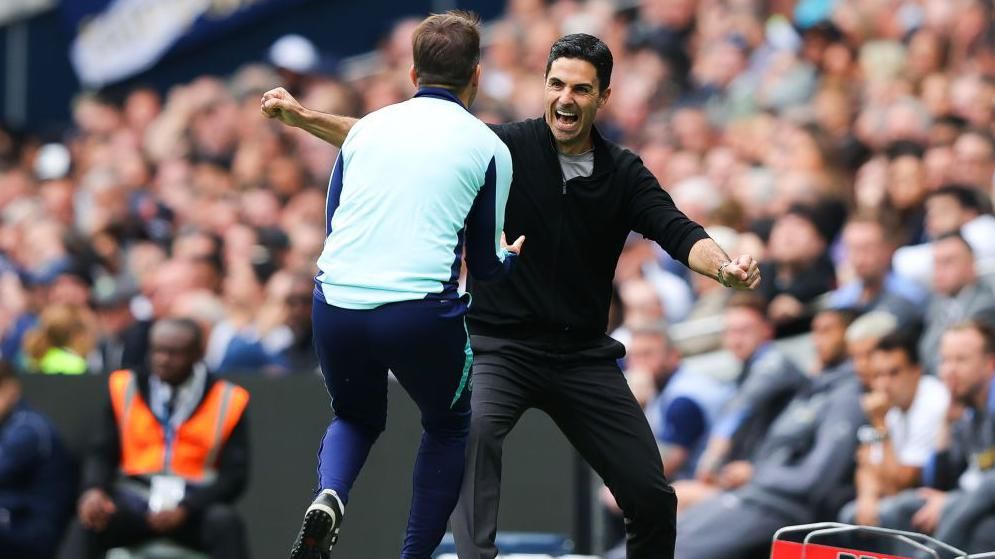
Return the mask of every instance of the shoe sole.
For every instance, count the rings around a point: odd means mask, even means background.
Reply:
[[[329,557],[327,539],[333,537],[333,546],[337,535],[336,514],[330,507],[314,503],[307,511],[299,534],[291,551],[290,559],[325,559]]]

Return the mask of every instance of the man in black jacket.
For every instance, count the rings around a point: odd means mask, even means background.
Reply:
[[[656,241],[675,258],[696,271],[737,289],[755,289],[760,279],[756,262],[747,255],[731,260],[697,224],[685,217],[636,155],[603,139],[593,125],[597,111],[609,100],[612,57],[605,43],[588,34],[561,37],[553,46],[547,62],[544,118],[491,127],[509,148],[516,169],[506,211],[505,230],[510,239],[525,235],[530,246],[515,272],[499,282],[470,282],[474,299],[467,318],[474,353],[471,431],[463,490],[453,520],[458,555],[463,559],[494,558],[503,439],[529,407],[544,410],[610,487],[627,520],[627,546],[629,559],[673,557],[676,499],[663,474],[661,458],[645,416],[629,390],[616,362],[625,349],[605,334],[613,274],[627,235],[634,230]],[[307,110],[281,87],[262,96],[264,114],[339,146],[356,120]]]
[[[196,323],[186,319],[162,319],[153,326],[150,336],[151,374],[141,374],[125,369],[109,374],[109,403],[97,427],[93,447],[83,467],[83,493],[78,502],[78,517],[72,527],[65,547],[69,557],[95,559],[115,547],[129,547],[157,537],[167,537],[183,545],[208,552],[213,559],[242,559],[248,556],[244,525],[231,506],[247,485],[249,463],[248,428],[245,414],[249,396],[244,389],[208,374],[200,360],[203,353],[202,334]]]

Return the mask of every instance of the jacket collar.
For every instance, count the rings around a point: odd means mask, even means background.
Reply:
[[[151,373],[147,365],[132,370],[136,377],[139,395],[151,408],[151,390],[150,385]],[[203,401],[205,395],[209,393],[215,383],[219,380],[216,375],[208,371],[205,378],[203,390],[198,401],[196,406],[193,407],[195,411]],[[202,362],[197,364],[202,365]]]
[[[613,171],[615,167],[615,163],[608,151],[609,144],[601,135],[596,126],[592,126],[591,132],[592,140],[592,146],[594,153],[594,168],[590,178],[595,178]],[[556,141],[551,130],[543,117],[539,117],[536,121],[537,125],[541,126],[542,132],[545,136],[547,140],[545,143],[546,149],[544,150],[549,158],[555,161],[557,168],[559,168],[558,150],[556,146]]]
[[[414,98],[425,97],[440,99],[452,102],[467,110],[467,108],[455,93],[450,90],[444,88],[428,87],[422,87],[415,93]]]

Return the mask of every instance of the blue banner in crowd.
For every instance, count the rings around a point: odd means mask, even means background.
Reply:
[[[151,67],[172,49],[195,44],[214,38],[259,19],[277,10],[290,9],[301,0],[62,0],[61,9],[75,36],[70,48],[70,59],[81,82],[88,87],[98,87],[125,79]]]

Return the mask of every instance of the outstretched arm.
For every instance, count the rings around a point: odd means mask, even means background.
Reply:
[[[677,207],[672,198],[662,187],[650,171],[639,160],[631,176],[632,192],[627,209],[630,228],[655,241],[674,258],[698,273],[717,280],[725,286],[740,290],[755,289],[760,283],[760,274],[757,262],[750,256],[745,255],[732,259],[711,239],[700,225],[691,220]]]
[[[288,92],[281,87],[266,92],[261,99],[261,110],[267,117],[276,119],[287,125],[299,128],[317,137],[322,140],[340,148],[349,132],[358,119],[350,117],[323,113],[305,108]]]
[[[732,260],[711,238],[704,238],[697,241],[692,247],[688,257],[688,267],[698,273],[715,279],[727,287],[742,290],[749,290],[756,289],[760,281],[760,274],[757,261],[750,255],[741,255]]]

